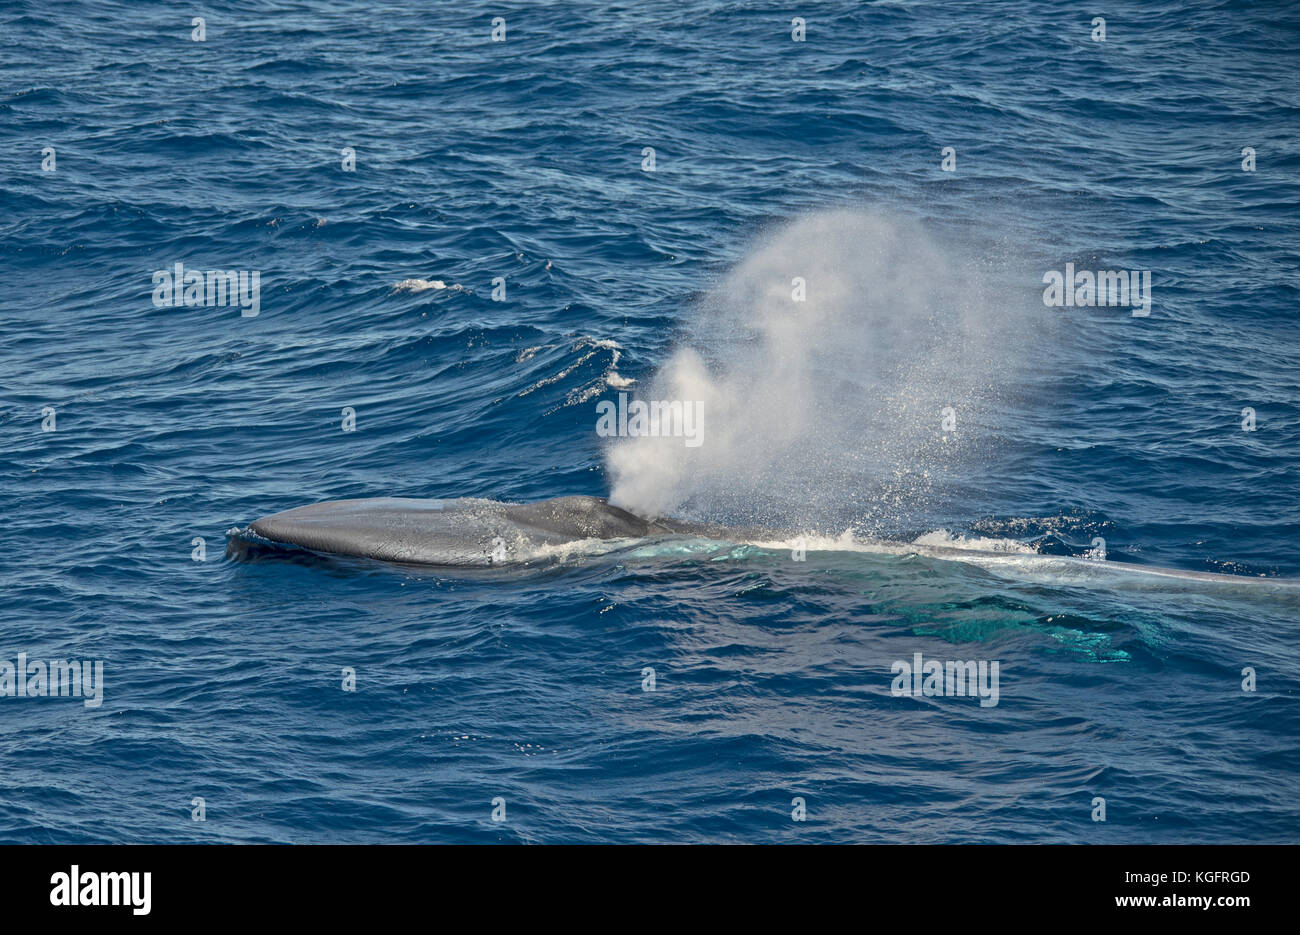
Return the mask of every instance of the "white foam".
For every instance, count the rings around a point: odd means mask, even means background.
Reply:
[[[416,293],[428,290],[445,290],[449,288],[458,291],[462,289],[461,284],[454,284],[449,287],[446,282],[439,280],[429,280],[417,278],[398,281],[393,287],[395,292],[411,292]]]
[[[939,529],[920,536],[913,540],[913,545],[939,547],[951,549],[997,553],[1026,554],[1038,554],[1036,547],[1013,539],[994,537],[966,536],[953,533],[945,529]]]

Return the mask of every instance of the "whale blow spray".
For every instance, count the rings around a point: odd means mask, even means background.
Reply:
[[[701,300],[681,345],[647,385],[649,398],[700,400],[709,416],[700,446],[688,449],[671,438],[618,438],[607,447],[612,502],[642,516],[683,515],[721,522],[809,528],[895,527],[952,497],[956,484],[974,475],[979,454],[989,451],[1000,393],[1013,378],[1014,346],[1025,344],[1025,316],[990,301],[990,278],[998,273],[985,252],[936,243],[919,224],[864,212],[831,211],[802,218],[767,237]]]

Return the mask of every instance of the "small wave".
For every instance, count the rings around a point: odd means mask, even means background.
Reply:
[[[537,381],[518,394],[524,396],[564,380],[603,351],[609,351],[609,361],[600,376],[568,391],[562,404],[548,411],[548,414],[562,408],[585,403],[598,396],[608,388],[621,389],[631,385],[635,380],[621,376],[616,370],[624,348],[612,339],[598,339],[582,334],[572,345],[571,352],[580,355],[575,359],[570,361],[558,372]],[[538,347],[526,348],[517,355],[516,362],[524,362],[533,358],[538,351],[544,348],[549,349],[554,345],[545,345]]]
[[[554,347],[554,345],[538,345],[526,348],[518,352],[515,359],[515,363],[522,363],[532,359],[540,351],[544,349],[549,349]]]

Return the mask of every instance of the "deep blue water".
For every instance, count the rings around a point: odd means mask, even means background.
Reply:
[[[821,842],[1297,842],[1300,838],[1300,600],[1284,587],[1211,586],[843,548],[815,548],[799,563],[786,550],[720,542],[637,544],[479,573],[224,557],[226,530],[319,499],[391,495],[519,500],[611,492],[606,442],[595,434],[596,403],[645,386],[684,346],[781,399],[781,375],[752,367],[746,315],[773,302],[735,289],[765,276],[764,238],[852,286],[818,293],[838,328],[796,323],[793,343],[812,352],[815,404],[791,414],[753,403],[730,476],[694,482],[676,510],[720,522],[778,518],[834,534],[851,527],[905,542],[940,530],[1076,556],[1104,537],[1111,561],[1279,578],[1300,576],[1300,327],[1296,316],[1300,262],[1300,16],[1293,5],[1214,2],[1108,5],[1104,43],[1090,38],[1092,11],[1073,3],[551,4],[210,3],[94,3],[0,5],[0,658],[103,660],[103,705],[67,698],[0,698],[0,840],[23,842]],[[260,314],[227,307],[154,307],[151,274],[175,265],[261,271]],[[1000,700],[893,697],[891,664],[914,655],[1001,663]],[[1045,307],[1041,276],[1063,267],[1152,270],[1153,309]],[[976,352],[956,363],[915,343],[941,331],[917,290],[971,287]],[[956,437],[941,442],[929,395],[960,397]],[[766,475],[745,467],[781,443],[789,449]],[[206,40],[191,40],[191,16],[206,16]],[[492,17],[506,17],[506,42],[492,42]],[[864,349],[891,362],[866,374]]]

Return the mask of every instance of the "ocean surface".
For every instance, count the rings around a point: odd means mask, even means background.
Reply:
[[[1284,579],[1300,577],[1300,88],[1295,4],[962,2],[393,4],[360,2],[8,3],[0,5],[0,682],[19,659],[102,661],[102,698],[0,696],[0,842],[1300,842],[1300,596]],[[609,494],[632,511],[789,530],[790,541],[656,540],[589,543],[475,572],[226,551],[227,534],[263,515],[327,499],[387,496],[519,500]],[[703,402],[703,442],[599,436],[596,406],[625,394]],[[1150,271],[1149,316],[1121,306],[1047,306],[1044,274],[1072,269]],[[259,272],[259,306],[156,304],[154,272],[184,269]],[[998,663],[997,699],[895,693],[896,668],[922,659]],[[1114,570],[1120,564],[1242,575],[1241,583],[1195,581]],[[970,550],[970,561],[927,553],[925,543]]]

